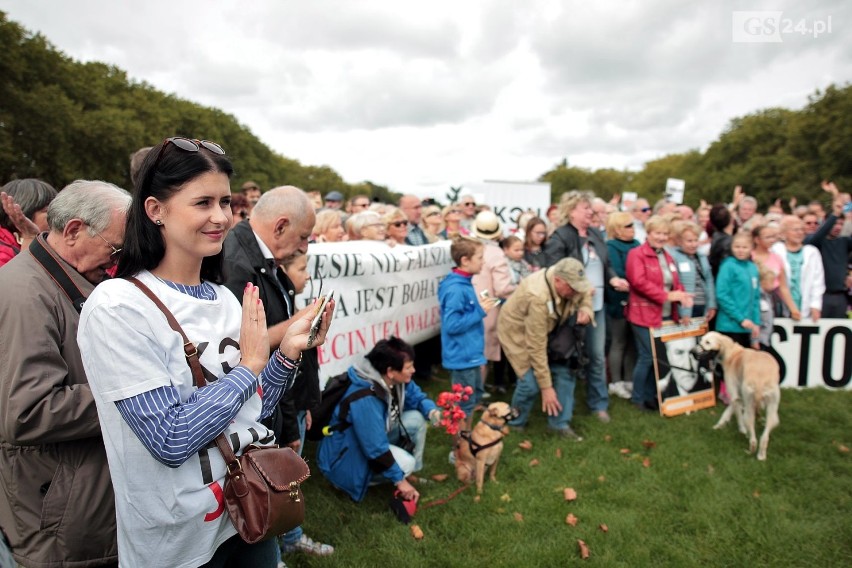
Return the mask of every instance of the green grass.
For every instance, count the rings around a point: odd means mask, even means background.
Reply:
[[[447,458],[451,439],[439,429],[429,430],[423,476],[447,472],[447,481],[420,484],[421,507],[414,520],[426,534],[424,540],[417,542],[388,509],[391,486],[374,487],[359,505],[331,487],[313,463],[314,446],[309,443],[305,454],[314,476],[304,486],[307,505],[306,534],[337,547],[332,557],[318,558],[297,554],[284,557],[289,567],[429,567],[436,566],[545,567],[581,564],[607,566],[852,566],[852,455],[841,447],[852,447],[852,393],[812,389],[804,391],[783,390],[780,412],[781,425],[773,432],[766,463],[747,453],[747,441],[732,424],[720,431],[711,430],[719,416],[720,407],[672,418],[640,413],[620,398],[611,402],[612,423],[604,426],[586,412],[583,392],[578,392],[574,426],[586,439],[579,443],[560,440],[546,434],[543,415],[535,414],[526,433],[508,435],[494,485],[487,480],[481,502],[474,502],[475,488],[470,488],[446,504],[424,509],[421,505],[448,495],[459,486]],[[449,387],[447,383],[434,380],[423,387],[434,396]],[[591,550],[590,560],[581,561],[576,540],[583,539]],[[571,504],[562,499],[564,487],[574,487],[579,497]],[[521,450],[517,444],[525,438],[533,443],[532,451]],[[565,523],[569,512],[580,520],[574,528]],[[528,465],[533,457],[541,462],[536,468]],[[645,439],[656,445],[645,448]]]

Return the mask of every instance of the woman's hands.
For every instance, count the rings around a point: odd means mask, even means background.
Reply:
[[[667,292],[667,298],[669,302],[677,302],[681,303],[685,307],[692,307],[693,303],[693,294],[684,291],[678,290]]]
[[[294,360],[298,360],[302,352],[308,348],[308,339],[310,335],[311,322],[317,313],[317,304],[313,304],[297,312],[292,318],[293,322],[287,329],[279,347],[282,353],[287,357]],[[321,318],[320,326],[315,338],[309,346],[312,348],[323,344],[326,338],[336,303],[333,299],[327,302]]]
[[[0,192],[0,201],[5,212],[9,219],[15,227],[20,237],[22,250],[28,248],[29,244],[39,233],[39,227],[31,220],[25,216],[20,206],[15,202],[14,198],[4,192]]]
[[[262,371],[269,359],[269,343],[265,312],[263,305],[259,297],[259,288],[251,283],[247,283],[242,300],[242,320],[240,334],[240,352],[242,357],[241,364],[248,367],[256,376]]]
[[[419,498],[419,493],[406,479],[402,479],[399,483],[396,484],[396,487],[399,491],[401,497],[405,500],[413,500],[416,502]]]

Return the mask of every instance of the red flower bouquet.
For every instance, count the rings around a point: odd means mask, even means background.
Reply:
[[[472,387],[454,384],[451,392],[441,392],[438,397],[436,403],[442,410],[442,417],[440,423],[449,435],[454,435],[458,434],[461,422],[466,418],[466,414],[459,406],[459,401],[467,401],[473,393]]]

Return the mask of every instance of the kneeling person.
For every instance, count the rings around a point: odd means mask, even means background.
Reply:
[[[428,419],[437,424],[441,412],[412,379],[414,372],[414,349],[399,338],[393,337],[378,342],[372,350],[348,369],[347,374],[352,383],[340,402],[345,401],[351,394],[364,389],[372,389],[372,395],[352,399],[344,420],[340,419],[342,403],[334,410],[330,422],[332,433],[320,442],[317,458],[319,468],[330,482],[347,493],[354,501],[362,501],[370,484],[393,482],[405,500],[417,499],[420,493],[405,479],[408,475],[421,469]],[[410,439],[414,446],[410,452],[401,448]]]

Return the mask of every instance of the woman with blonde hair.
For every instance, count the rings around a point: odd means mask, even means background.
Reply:
[[[386,233],[386,225],[377,212],[368,210],[357,213],[349,217],[345,224],[348,235],[348,240],[352,241],[357,240],[366,240],[385,241]]]
[[[439,234],[443,239],[452,240],[459,236],[467,236],[471,233],[463,227],[462,222],[464,215],[460,205],[458,204],[450,204],[442,209],[442,216],[445,227]]]
[[[440,233],[444,228],[444,224],[441,212],[441,208],[436,205],[427,205],[422,211],[421,220],[419,224],[425,235],[429,243],[434,243],[441,239]]]
[[[347,235],[343,225],[343,215],[341,211],[336,209],[323,209],[316,214],[316,219],[312,234],[313,242],[321,243],[324,242],[338,242],[347,240]]]
[[[408,234],[408,217],[404,211],[397,207],[389,206],[382,220],[385,224],[387,237],[387,241],[390,246],[402,245],[406,244],[405,240]]]
[[[772,293],[774,304],[783,303],[791,315],[792,319],[797,321],[801,318],[801,314],[792,297],[785,272],[783,259],[770,249],[774,243],[778,241],[778,228],[767,224],[755,226],[752,232],[753,242],[752,259],[757,265],[771,271],[775,276]],[[775,312],[775,306],[771,307]]]
[[[625,318],[624,311],[628,298],[628,292],[618,290],[608,285],[605,290],[606,321],[611,337],[611,342],[607,357],[611,380],[609,392],[623,398],[629,398],[632,391],[632,377],[629,377],[629,371],[635,366],[636,354],[632,331]],[[628,252],[641,244],[635,238],[635,229],[633,215],[628,212],[617,211],[610,214],[607,221],[606,232],[610,237],[606,242],[611,265],[615,273],[622,278],[626,278],[626,264]]]

